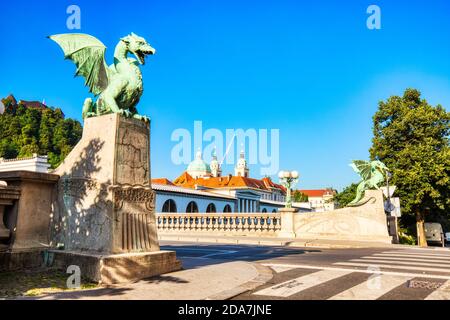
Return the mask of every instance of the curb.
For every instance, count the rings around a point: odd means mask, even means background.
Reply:
[[[254,289],[260,286],[265,284],[273,278],[273,272],[271,268],[266,266],[261,265],[256,263],[252,263],[248,262],[248,264],[252,265],[256,270],[258,274],[255,278],[236,287],[228,290],[223,291],[217,294],[208,297],[204,300],[228,300],[241,294]]]
[[[216,244],[246,245],[274,246],[291,247],[307,247],[311,248],[334,249],[366,248],[392,248],[393,244],[374,243],[342,244],[320,243],[316,243],[315,240],[304,240],[294,239],[290,240],[280,239],[269,239],[259,240],[251,239],[221,238],[206,238],[190,236],[167,236],[163,235],[158,237],[160,241],[177,241],[193,243]]]

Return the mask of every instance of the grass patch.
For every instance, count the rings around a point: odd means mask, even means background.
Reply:
[[[68,289],[66,283],[67,279],[70,275],[60,271],[54,270],[46,270],[44,271],[34,271],[30,272],[24,271],[0,273],[0,298],[11,298],[21,296],[36,296],[71,290],[83,290],[97,288],[98,284],[83,280],[81,280],[81,288],[77,289]]]

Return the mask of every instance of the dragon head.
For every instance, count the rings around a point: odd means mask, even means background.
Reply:
[[[143,38],[133,33],[131,33],[131,34],[123,38],[121,38],[121,41],[124,42],[126,46],[128,51],[135,55],[135,56],[141,65],[145,65],[145,59],[147,55],[151,55],[155,54],[156,50],[148,44],[146,40]]]
[[[386,165],[382,162],[378,160],[374,160],[376,161],[372,161],[372,168],[377,169],[384,175],[385,172],[388,171],[389,171]]]

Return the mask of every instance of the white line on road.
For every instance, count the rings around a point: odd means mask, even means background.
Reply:
[[[446,269],[440,268],[418,267],[405,266],[401,266],[389,264],[373,263],[360,263],[344,262],[340,262],[338,263],[334,263],[334,265],[346,266],[365,267],[375,267],[395,269],[411,270],[424,271],[437,272],[441,272],[450,273],[450,268],[444,268]]]
[[[362,259],[369,259],[373,258],[380,259],[388,260],[401,261],[410,261],[415,262],[413,261],[422,262],[432,262],[449,264],[450,266],[450,261],[444,260],[432,260],[424,258],[414,258],[406,257],[408,258],[400,257],[393,257],[389,255],[378,254],[374,254],[376,255],[362,257]]]
[[[210,249],[192,248],[180,248],[182,249],[178,249],[178,251],[193,251],[214,252],[209,254],[208,254],[195,258],[205,258],[213,256],[221,255],[232,254],[237,252],[239,251],[229,250],[222,250]],[[180,257],[183,257],[182,254],[183,253],[180,253]]]
[[[434,275],[418,273],[401,272],[391,271],[378,270],[368,269],[355,269],[351,268],[331,267],[304,265],[280,264],[276,264],[278,266],[284,266],[288,267],[304,269],[325,270],[336,270],[356,272],[360,273],[375,274],[386,274],[402,276],[413,277],[417,277],[435,279],[441,279],[450,280],[450,276],[442,275]],[[268,264],[263,264],[261,265],[268,266],[276,265],[274,264]],[[364,267],[368,267],[365,264]]]
[[[375,300],[377,299],[386,293],[403,284],[407,281],[411,279],[411,277],[400,276],[396,276],[383,274],[377,274],[372,276],[366,281],[359,284],[332,297],[328,300]]]
[[[383,256],[396,257],[415,258],[421,258],[433,260],[450,260],[450,257],[439,257],[423,255],[419,255],[403,254],[397,254],[381,253],[376,253],[378,254],[373,254],[373,256]]]
[[[388,264],[393,263],[401,265],[407,265],[428,266],[441,267],[448,268],[449,273],[450,271],[450,262],[446,264],[438,263],[432,263],[416,262],[400,261],[384,260],[384,258],[378,258],[370,257],[372,258],[355,259],[349,260],[352,262],[362,262],[381,263]]]
[[[444,259],[450,259],[450,254],[430,253],[421,252],[403,251],[386,251],[381,253],[384,253],[382,254],[401,255],[406,255],[420,257],[430,257]]]
[[[450,248],[448,247],[430,247],[426,248],[414,247],[408,247],[408,248],[396,250],[397,251],[414,251],[435,252],[446,252],[450,253]]]
[[[310,288],[325,282],[338,278],[347,274],[352,273],[352,271],[332,270],[323,270],[281,283],[254,293],[256,295],[274,296],[281,297],[288,297],[306,289]]]
[[[280,273],[286,271],[287,271],[298,268],[297,266],[286,266],[270,265],[266,265],[273,269],[276,273]]]
[[[425,300],[450,300],[450,280],[448,280],[440,287],[425,298]]]

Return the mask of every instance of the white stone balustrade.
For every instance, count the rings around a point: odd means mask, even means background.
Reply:
[[[318,239],[364,241],[369,241],[391,243],[392,239],[388,234],[387,219],[385,212],[382,191],[376,190],[367,190],[361,206],[350,207],[324,212],[299,212],[294,208],[281,208],[275,213],[156,213],[159,238],[167,240],[190,238],[194,236],[199,240],[203,234],[206,240],[211,240],[211,234],[218,237],[227,236],[244,236],[275,237],[281,239],[293,239],[297,238],[308,239]]]
[[[249,235],[272,236],[276,236],[281,229],[281,215],[278,213],[157,213],[156,215],[158,230],[159,233],[186,233],[190,234],[195,233],[223,235]]]

